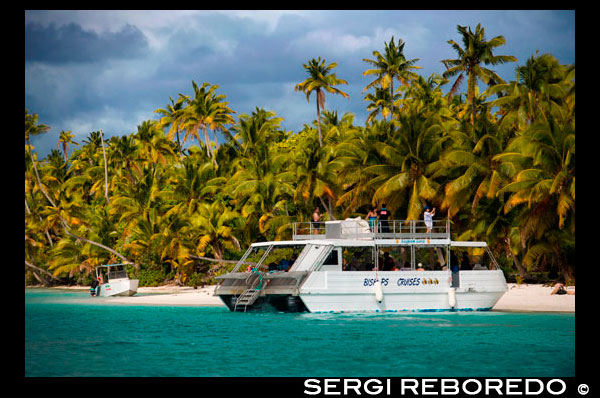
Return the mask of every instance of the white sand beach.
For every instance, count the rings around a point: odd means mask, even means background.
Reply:
[[[524,284],[518,285],[514,283],[508,283],[508,290],[494,306],[493,310],[498,311],[529,311],[552,312],[575,312],[575,295],[563,294],[565,295],[551,295],[552,287],[539,284]],[[575,287],[569,286],[567,290],[575,290]]]
[[[575,312],[575,295],[549,295],[553,287],[536,284],[522,284],[508,283],[508,290],[492,309],[496,311],[527,311],[550,312]],[[180,287],[172,285],[157,287],[140,287],[136,295],[129,297],[116,297],[106,298],[112,303],[119,303],[137,305],[202,306],[224,306],[220,299],[213,295],[215,286],[211,286],[195,289],[191,287]],[[70,288],[81,289],[90,289],[83,286]],[[568,287],[568,290],[574,290],[574,287]]]

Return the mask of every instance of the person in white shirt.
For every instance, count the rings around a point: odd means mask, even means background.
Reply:
[[[425,206],[424,219],[425,224],[427,229],[426,233],[431,233],[433,221],[433,217],[435,214],[435,209],[434,207],[431,211],[429,206]]]

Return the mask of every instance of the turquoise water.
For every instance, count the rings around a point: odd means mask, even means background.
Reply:
[[[85,291],[61,291],[41,289],[25,289],[25,376],[202,376],[215,377],[219,376],[382,377],[575,377],[575,315],[563,313],[507,313],[497,312],[349,314],[232,313],[223,307],[184,307],[116,305],[100,298],[91,299]]]

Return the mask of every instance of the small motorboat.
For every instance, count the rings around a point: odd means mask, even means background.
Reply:
[[[132,296],[137,293],[139,283],[139,279],[129,279],[127,272],[124,267],[125,264],[108,264],[106,265],[101,265],[96,267],[96,277],[100,278],[101,284],[97,287],[98,291],[97,296],[107,297],[112,296]],[[107,277],[103,277],[105,273]]]

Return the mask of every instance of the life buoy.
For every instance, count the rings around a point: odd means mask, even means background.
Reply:
[[[451,308],[455,308],[456,306],[456,289],[454,288],[449,288],[448,291],[448,301],[449,305]]]
[[[383,291],[381,282],[378,280],[374,283],[375,297],[378,303],[381,303],[383,299]]]

